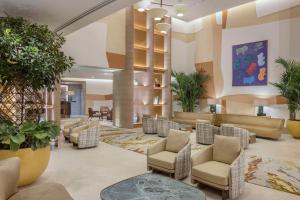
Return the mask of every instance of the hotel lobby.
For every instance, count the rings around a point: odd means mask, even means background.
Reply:
[[[88,0],[38,1],[0,0],[0,200],[138,200],[223,200],[227,199],[254,200],[299,200],[300,194],[300,0]]]

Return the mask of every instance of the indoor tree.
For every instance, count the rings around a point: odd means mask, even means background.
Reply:
[[[300,63],[293,60],[287,60],[282,58],[278,58],[275,62],[283,67],[284,67],[284,71],[281,76],[280,81],[276,83],[270,83],[278,89],[281,95],[287,99],[288,104],[288,108],[290,112],[290,120],[296,120],[296,113],[300,108]]]
[[[39,94],[39,91],[45,89],[52,90],[55,88],[55,84],[59,81],[63,72],[71,68],[73,64],[73,60],[65,55],[61,50],[62,45],[65,41],[63,37],[49,30],[47,26],[31,23],[23,18],[19,17],[2,17],[0,20],[0,86],[1,84],[0,94],[3,101],[9,101],[9,99],[17,111],[17,115],[12,118],[13,113],[9,112],[8,108],[2,108],[0,115],[1,119],[11,120],[15,119],[14,122],[20,124],[27,120],[30,114],[34,115],[34,112],[39,112],[40,107],[35,107],[42,101]],[[30,102],[34,111],[28,109]]]
[[[31,148],[33,149],[42,148],[48,145],[50,138],[54,138],[59,132],[58,126],[51,122],[39,122],[40,116],[43,111],[44,103],[40,92],[44,90],[55,90],[55,85],[60,79],[63,73],[71,68],[73,64],[73,59],[64,55],[61,48],[65,40],[62,36],[48,29],[47,25],[39,25],[31,22],[21,17],[11,17],[9,16],[0,18],[0,148],[16,150],[19,148]]]
[[[202,72],[195,72],[190,74],[186,74],[181,72],[177,72],[173,71],[171,76],[175,79],[171,82],[172,91],[176,96],[176,98],[180,105],[181,105],[184,112],[193,112],[200,98],[201,97],[206,93],[205,89],[203,85],[208,79],[209,77],[205,74]]]

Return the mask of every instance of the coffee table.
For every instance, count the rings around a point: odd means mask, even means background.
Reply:
[[[204,193],[200,190],[192,186],[168,177],[157,174],[147,173],[124,180],[113,185],[108,187],[101,191],[100,195],[102,200],[164,200],[168,199],[177,200],[205,200],[206,198]]]

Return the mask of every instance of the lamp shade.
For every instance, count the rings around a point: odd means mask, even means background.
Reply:
[[[269,105],[269,101],[266,99],[255,99],[254,101],[254,105],[257,106],[265,106]]]
[[[156,26],[157,30],[158,30],[162,33],[167,34],[171,27],[172,26],[168,23],[157,23]]]
[[[149,10],[148,13],[148,14],[156,20],[160,20],[169,12],[165,9],[161,8],[153,8]]]
[[[178,17],[182,17],[184,14],[185,13],[186,13],[188,8],[186,4],[177,4],[173,7],[175,8],[176,14]]]
[[[136,8],[134,9],[136,9],[140,12],[146,11],[145,10],[151,3],[151,1],[149,0],[141,0],[143,1],[138,1],[140,2],[136,3],[134,7]]]
[[[209,98],[208,100],[207,98],[207,104],[209,105],[213,105],[220,104],[220,99]]]

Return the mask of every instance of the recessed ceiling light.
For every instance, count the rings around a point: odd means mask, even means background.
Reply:
[[[181,17],[185,14],[181,13],[177,13],[178,18],[179,17]]]
[[[155,21],[159,21],[163,18],[159,17],[155,17],[154,19]]]
[[[143,8],[138,8],[137,10],[140,12],[144,12],[146,10]]]

